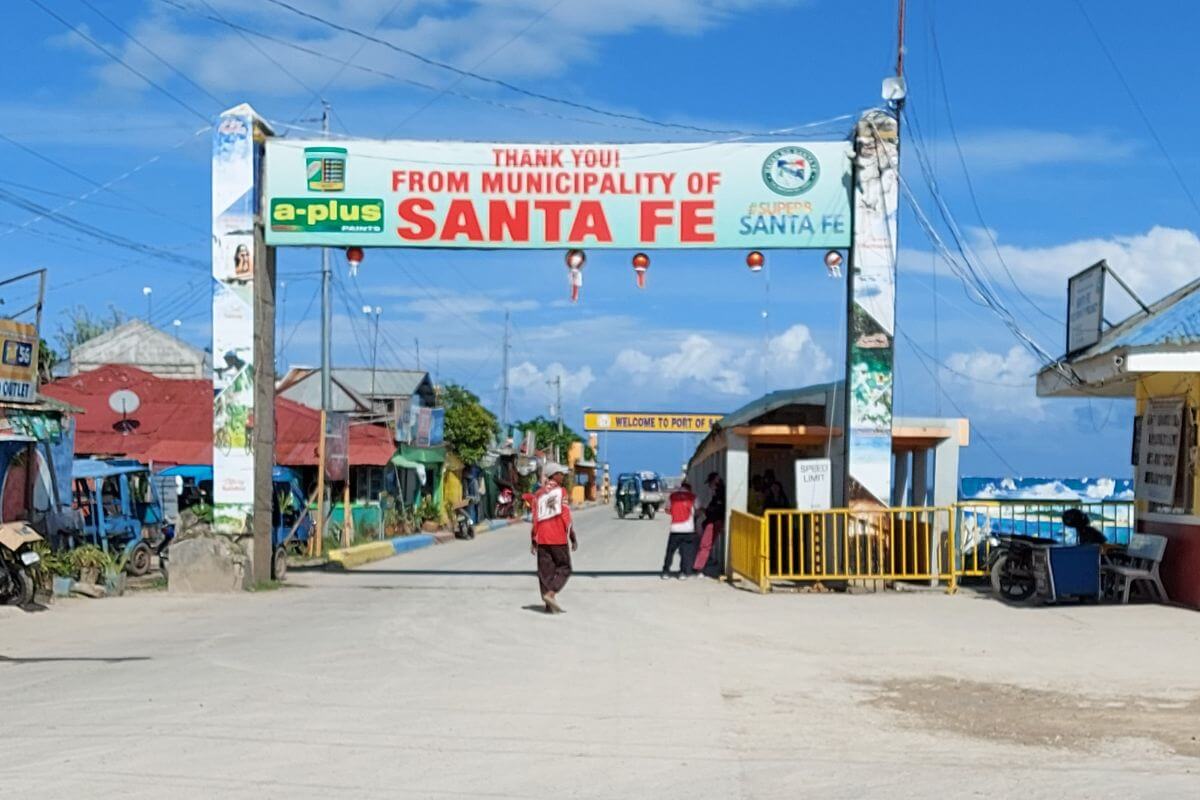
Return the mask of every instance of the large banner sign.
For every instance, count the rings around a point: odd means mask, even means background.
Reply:
[[[1173,506],[1175,502],[1177,476],[1179,471],[1185,401],[1183,397],[1154,398],[1148,401],[1142,418],[1135,479],[1136,496],[1158,505]]]
[[[456,142],[272,140],[267,143],[266,187],[268,195],[267,244],[274,245],[378,246],[448,248],[842,248],[850,246],[850,145],[845,142],[594,145],[523,145]]]
[[[644,432],[693,433],[708,433],[714,424],[723,418],[723,414],[659,413],[627,412],[596,412],[584,412],[584,431]]]
[[[7,319],[0,319],[0,400],[9,402],[32,403],[37,400],[37,352],[39,344],[38,330],[34,324]]]

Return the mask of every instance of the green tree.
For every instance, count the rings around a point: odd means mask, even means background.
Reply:
[[[524,422],[517,422],[514,426],[525,432],[533,431],[536,439],[536,447],[540,450],[550,453],[557,447],[560,458],[565,461],[572,443],[585,441],[577,432],[564,424],[561,435],[559,432],[557,420],[548,419],[541,415]],[[584,459],[594,458],[594,454],[589,446],[584,445]]]
[[[127,316],[121,311],[110,305],[107,314],[93,315],[85,306],[77,306],[65,313],[68,320],[58,328],[57,338],[60,349],[69,357],[75,348],[87,341],[116,328],[127,321]]]
[[[62,357],[45,339],[39,339],[38,362],[38,372],[39,382],[43,384],[50,382],[53,378],[53,371],[55,366],[61,361]]]
[[[499,426],[495,415],[483,406],[476,394],[458,384],[446,384],[439,392],[439,404],[445,409],[444,438],[465,464],[477,464],[483,459],[489,446],[499,434]]]

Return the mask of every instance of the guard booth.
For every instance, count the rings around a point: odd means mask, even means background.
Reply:
[[[844,451],[844,381],[770,393],[721,418],[697,448],[686,468],[691,485],[702,488],[709,473],[721,475],[726,491],[726,571],[750,580],[761,588],[780,581],[891,580],[937,580],[953,573],[953,508],[958,493],[960,448],[969,445],[969,421],[962,418],[894,418],[891,434],[892,491],[889,508],[855,506],[847,493],[842,462]],[[782,498],[766,496],[774,482],[780,483]]]
[[[1068,355],[1038,372],[1037,393],[1040,397],[1133,398],[1135,403],[1130,459],[1134,471],[1135,514],[1134,527],[1137,532],[1167,537],[1167,543],[1160,569],[1163,583],[1171,600],[1200,609],[1200,473],[1197,469],[1198,416],[1200,412],[1200,279],[1190,283],[1152,304],[1141,303],[1138,311],[1116,325],[1104,328],[1104,278],[1114,276],[1103,261],[1073,277],[1069,285]]]

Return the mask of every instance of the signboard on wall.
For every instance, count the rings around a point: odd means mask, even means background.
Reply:
[[[343,141],[275,139],[267,143],[267,244],[300,245],[478,248],[843,248],[850,245],[850,148],[846,142],[769,143],[544,145],[489,143],[349,140]]]
[[[37,401],[37,354],[39,341],[37,328],[34,324],[10,319],[0,319],[0,399],[7,402],[30,403]]]
[[[708,433],[716,422],[723,418],[724,414],[660,413],[592,411],[584,413],[584,431],[683,433]]]
[[[1137,499],[1160,505],[1174,505],[1182,436],[1185,402],[1182,396],[1149,400],[1141,420],[1141,440],[1138,446],[1138,463],[1136,468],[1135,493]]]
[[[832,508],[832,467],[830,459],[797,459],[795,463],[795,475],[796,509],[801,510],[826,510]]]
[[[1066,351],[1068,355],[1087,348],[1099,341],[1102,333],[1104,301],[1105,262],[1101,261],[1071,277],[1068,282],[1067,339]]]
[[[347,479],[349,464],[349,434],[350,424],[349,415],[343,412],[326,412],[325,423],[325,471],[326,479],[330,481],[342,481]]]

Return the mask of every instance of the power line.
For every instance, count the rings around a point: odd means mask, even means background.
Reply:
[[[1200,205],[1187,184],[1174,160],[1133,90],[1127,79],[1084,6],[1080,0],[1075,0],[1076,5],[1086,22],[1089,29],[1119,80],[1134,107],[1166,161],[1172,173],[1193,209],[1200,217]]]
[[[226,103],[193,79],[186,73],[176,67],[142,42],[142,41],[92,4],[89,0],[78,0],[84,5],[157,61],[213,101],[220,107],[227,105]]]
[[[958,156],[968,193],[977,217],[997,257],[1011,284],[1018,294],[1023,299],[1040,314],[1059,325],[1064,324],[1062,320],[1046,311],[1029,297],[1018,283],[1012,271],[1004,258],[992,229],[986,222],[966,161],[954,123],[941,54],[935,29],[931,29],[933,50],[946,116],[947,125]]]
[[[361,31],[298,8],[282,0],[265,0],[296,15],[327,27],[380,45],[430,66],[449,71],[464,78],[469,77],[484,83],[492,84],[524,96],[605,116],[648,124],[663,128],[673,128],[708,134],[726,134],[755,135],[747,131],[732,129],[714,129],[680,123],[666,122],[639,115],[617,112],[523,88],[506,81],[469,70],[462,69]]]
[[[972,425],[973,431],[979,438],[997,458],[1003,464],[1015,475],[1021,474],[992,443],[977,424]],[[939,382],[934,378],[936,387],[949,402],[954,409],[964,418],[970,418],[957,403],[953,396],[946,392]],[[931,377],[934,377],[933,372],[925,362],[923,356],[917,351],[918,361]],[[901,331],[903,337],[911,342],[907,334]]]
[[[126,62],[118,55],[81,30],[75,25],[59,15],[38,0],[28,0],[34,5],[72,31],[81,38],[138,77],[183,108],[206,122],[210,122],[210,115],[200,111],[172,92]]]
[[[519,39],[561,4],[565,0],[556,0],[534,17],[515,34],[471,66],[470,71],[474,71]],[[433,105],[449,91],[457,86],[468,76],[464,73],[459,75],[441,91],[436,94],[394,126],[385,136],[390,136],[392,132],[401,128]]]

